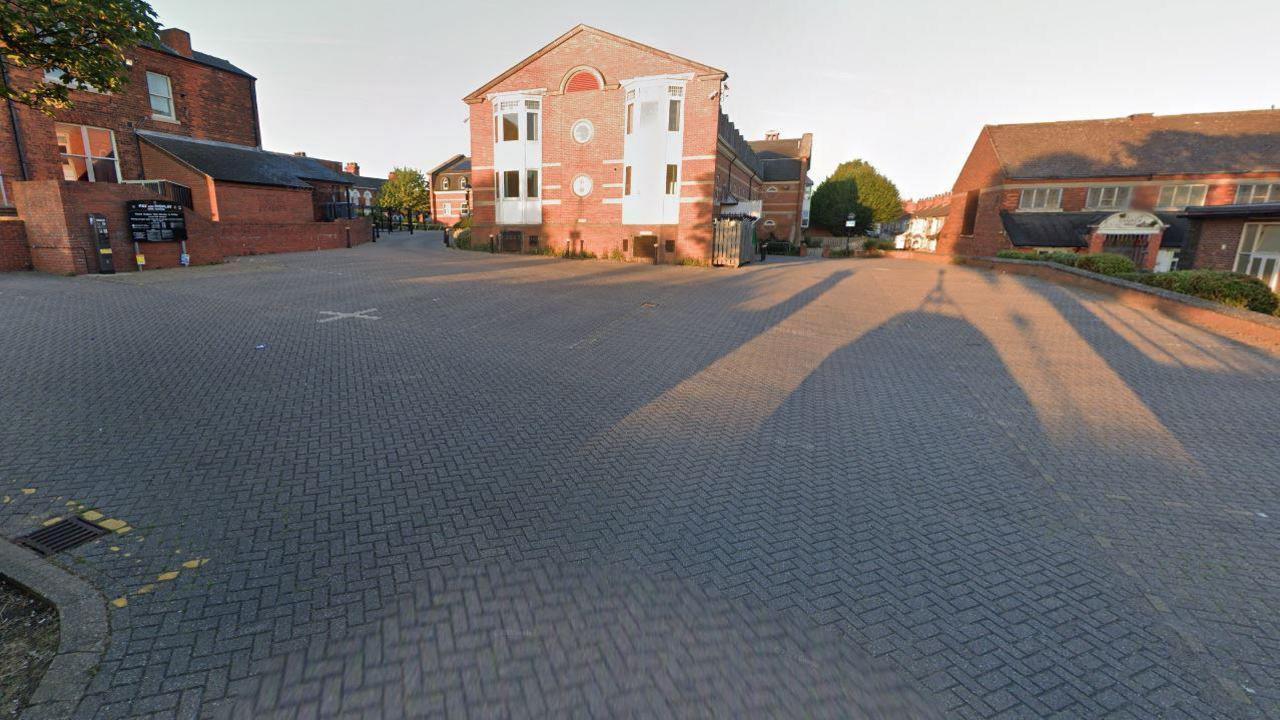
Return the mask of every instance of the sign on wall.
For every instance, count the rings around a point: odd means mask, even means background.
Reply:
[[[183,206],[175,202],[159,200],[145,200],[141,201],[128,201],[127,206],[127,216],[132,242],[159,242],[182,241],[187,239]]]

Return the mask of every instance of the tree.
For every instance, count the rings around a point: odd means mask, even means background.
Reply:
[[[36,70],[35,79],[14,84],[15,78],[7,74],[0,91],[0,97],[34,108],[48,115],[71,105],[67,91],[76,86],[87,86],[103,92],[119,92],[128,83],[125,53],[137,45],[155,42],[158,27],[154,10],[143,0],[0,0],[0,50],[4,64],[11,67]],[[49,69],[61,74],[60,78],[48,81],[43,73]]]
[[[813,224],[826,229],[833,234],[845,234],[845,221],[849,214],[857,214],[860,207],[856,182],[849,178],[837,178],[833,176],[822,181],[815,190],[811,199],[810,216]],[[857,230],[862,231],[865,227],[863,219],[859,216]]]
[[[858,226],[860,230],[869,230],[873,223],[891,222],[902,216],[902,207],[901,198],[895,185],[872,165],[860,158],[839,164],[832,175],[832,179],[851,179],[857,187],[858,217]]]
[[[423,173],[417,169],[406,167],[397,167],[389,175],[379,192],[377,203],[381,207],[397,211],[411,219],[418,214],[430,212],[430,190]]]

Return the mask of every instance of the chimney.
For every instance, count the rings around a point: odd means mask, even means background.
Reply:
[[[1155,114],[1151,113],[1129,114],[1128,119],[1133,122],[1145,122],[1153,120]]]
[[[183,57],[192,58],[192,50],[190,34],[183,30],[176,28],[167,28],[159,31],[159,37],[162,43]]]
[[[776,130],[770,130],[765,132],[765,140],[778,140],[780,137],[780,131]]]
[[[307,155],[305,151],[296,151],[292,154],[297,157],[307,157]]]
[[[349,174],[355,175],[359,175],[360,171],[358,163],[354,162],[347,162],[344,166],[344,171]]]

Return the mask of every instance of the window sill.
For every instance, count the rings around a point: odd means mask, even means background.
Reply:
[[[154,115],[154,113],[151,117],[152,120],[176,125],[181,125],[180,120],[179,122],[176,118],[172,118],[164,116]]]

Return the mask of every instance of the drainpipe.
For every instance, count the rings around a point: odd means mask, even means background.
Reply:
[[[12,99],[6,98],[11,125],[13,131],[15,148],[18,156],[21,179],[25,181],[30,179],[28,170],[27,161],[22,141],[18,115]],[[9,87],[9,77],[6,63],[0,58],[0,78],[6,91]]]

